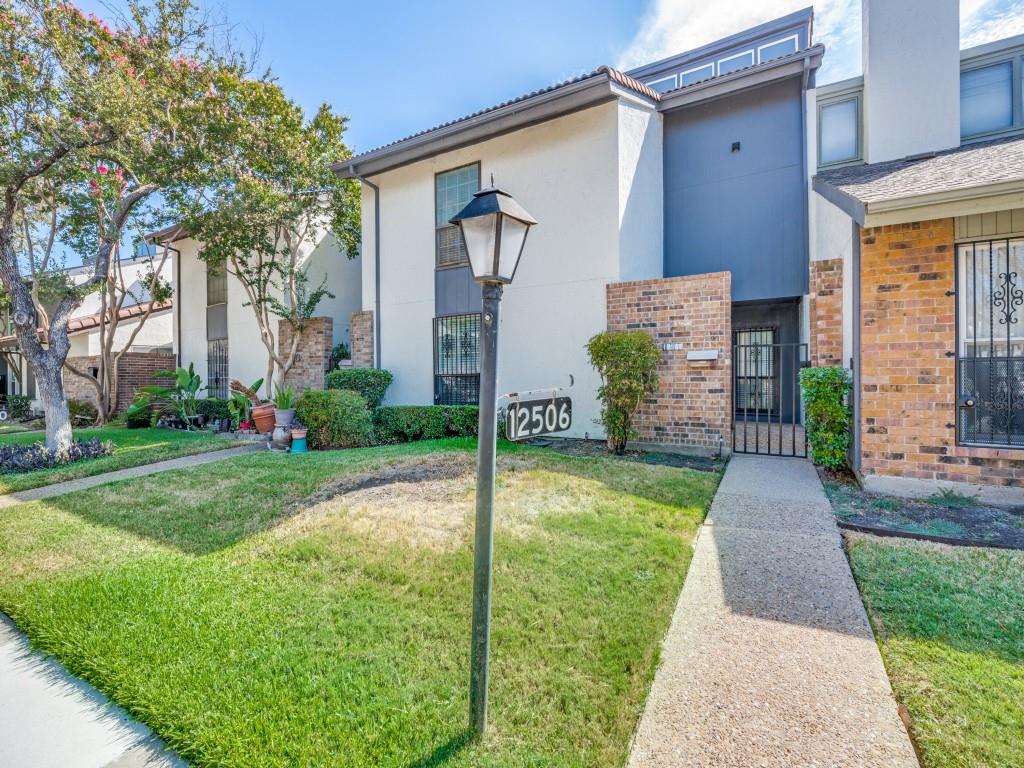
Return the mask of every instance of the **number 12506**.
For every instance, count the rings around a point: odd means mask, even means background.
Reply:
[[[557,397],[535,400],[514,402],[507,407],[506,418],[506,435],[508,439],[514,441],[567,430],[572,426],[572,406],[570,397]]]

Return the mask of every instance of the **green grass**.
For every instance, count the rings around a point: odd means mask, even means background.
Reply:
[[[115,449],[111,455],[32,472],[0,474],[0,493],[10,493],[183,456],[231,447],[235,442],[207,433],[195,433],[159,428],[129,430],[122,427],[110,427],[75,429],[75,438],[89,439],[96,438],[114,443]],[[44,440],[43,433],[23,434],[0,434],[0,443],[29,445]]]
[[[473,441],[453,441],[292,456],[253,454],[186,471],[172,472],[0,511],[0,606],[43,648],[146,722],[196,766],[478,766],[531,768],[622,765],[657,663],[658,651],[691,557],[692,539],[718,483],[718,474],[603,459],[568,457],[536,449],[503,446],[498,456],[506,465],[497,482],[489,740],[483,745],[468,743],[466,733],[472,554],[472,474],[437,483],[411,474],[454,461],[471,470]],[[387,476],[401,483],[378,485],[315,507],[300,501],[329,481]]]
[[[0,422],[0,435],[3,435],[21,433],[34,429],[19,422],[11,421],[6,422]]]
[[[851,536],[849,550],[851,564],[871,619],[896,696],[911,712],[914,735],[928,768],[1020,768],[1024,761],[1024,552],[974,548],[954,548],[926,543]]]

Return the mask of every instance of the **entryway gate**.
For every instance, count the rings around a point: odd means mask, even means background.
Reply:
[[[775,329],[746,329],[734,331],[733,362],[733,452],[738,453],[798,457],[806,457],[806,441],[802,418],[799,381],[799,370],[808,365],[808,346],[804,343],[776,343]]]

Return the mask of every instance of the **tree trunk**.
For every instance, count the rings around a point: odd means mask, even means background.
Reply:
[[[72,430],[67,399],[64,392],[61,365],[54,360],[42,359],[30,362],[30,367],[35,374],[38,394],[43,402],[46,428],[46,447],[51,450],[66,451],[72,445]]]

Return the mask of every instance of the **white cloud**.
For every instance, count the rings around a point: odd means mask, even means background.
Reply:
[[[618,57],[617,66],[628,69],[691,49],[807,6],[809,0],[731,0],[727,2],[709,2],[705,0],[653,0],[635,36]],[[814,40],[825,44],[827,51],[817,82],[826,83],[857,75],[861,70],[861,0],[820,0],[815,3]],[[961,0],[961,40],[964,48],[1024,32],[1024,5],[1018,0]]]

